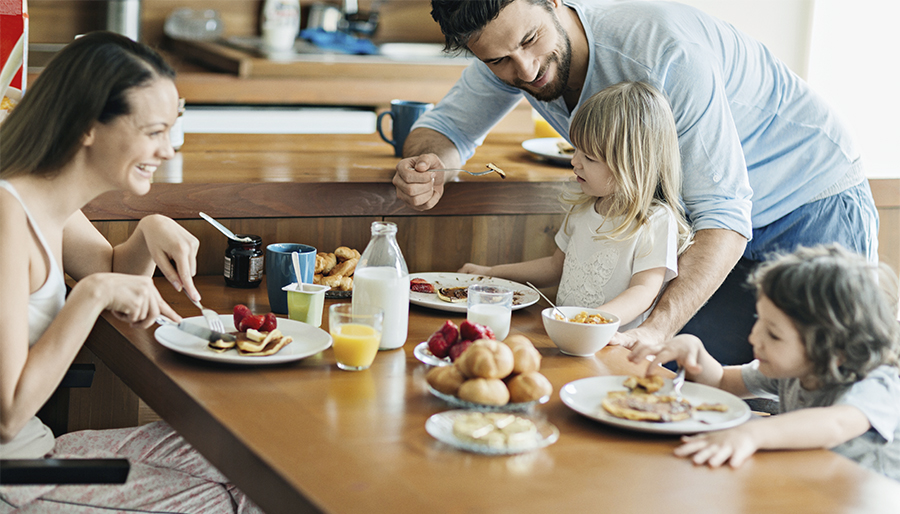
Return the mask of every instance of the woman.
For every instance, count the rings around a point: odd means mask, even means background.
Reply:
[[[137,326],[150,327],[159,314],[181,319],[155,289],[151,276],[157,265],[174,287],[199,300],[193,281],[198,240],[168,217],[153,215],[143,218],[127,241],[113,248],[80,211],[83,206],[106,191],[124,191],[140,195],[148,193],[152,174],[163,161],[174,156],[168,134],[178,115],[178,98],[173,71],[155,51],[114,33],[94,32],[75,40],[55,57],[0,128],[0,231],[4,242],[0,247],[0,309],[8,323],[0,339],[0,454],[5,458],[126,456],[132,462],[128,482],[121,486],[21,486],[0,488],[0,513],[20,507],[21,512],[60,511],[62,504],[122,509],[187,512],[259,511],[255,506],[165,423],[115,430],[74,432],[54,440],[52,433],[34,416],[58,385],[101,313],[106,310]],[[66,298],[64,272],[78,282]]]

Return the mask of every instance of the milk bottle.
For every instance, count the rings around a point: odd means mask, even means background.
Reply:
[[[407,337],[410,286],[408,269],[396,239],[397,226],[393,223],[375,221],[371,227],[371,239],[360,258],[354,273],[352,303],[354,307],[358,305],[370,305],[382,309],[384,313],[381,344],[379,349],[385,350],[400,348],[405,344]]]

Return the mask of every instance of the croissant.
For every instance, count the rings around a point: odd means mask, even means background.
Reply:
[[[315,264],[314,273],[326,275],[332,270],[337,263],[337,259],[334,253],[319,252],[316,256],[316,260]]]

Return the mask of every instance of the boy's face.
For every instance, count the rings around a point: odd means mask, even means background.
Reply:
[[[552,101],[561,96],[565,91],[569,76],[571,63],[571,48],[568,38],[555,13],[550,13],[542,7],[523,0],[511,3],[500,11],[499,16],[487,24],[481,32],[470,40],[467,46],[474,55],[486,64],[498,78],[509,85],[526,91],[541,101]]]
[[[805,346],[791,319],[764,295],[760,295],[756,304],[758,317],[749,336],[749,341],[753,348],[755,358],[759,360],[759,371],[768,378],[799,378],[805,382],[813,378],[813,366],[807,355]]]

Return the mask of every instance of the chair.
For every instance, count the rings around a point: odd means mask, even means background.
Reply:
[[[123,458],[43,459],[0,459],[0,485],[50,484],[121,484],[126,482],[130,467],[128,460]],[[55,393],[39,412],[38,415],[57,437],[67,432],[69,389],[73,387],[91,387],[95,368],[94,364],[82,364],[76,363],[70,367]]]

